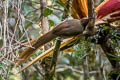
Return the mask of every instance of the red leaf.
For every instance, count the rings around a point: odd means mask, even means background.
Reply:
[[[101,7],[98,6],[99,8],[97,12],[97,18],[102,18],[113,12],[120,10],[120,0],[109,0],[102,3],[103,5]],[[103,3],[104,3],[104,4]]]

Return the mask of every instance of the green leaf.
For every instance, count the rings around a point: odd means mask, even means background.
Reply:
[[[62,3],[60,3],[62,2],[58,0],[57,2],[56,0],[56,3],[65,8],[67,7]]]
[[[54,12],[52,11],[54,10],[48,9],[50,8],[45,8],[43,15],[46,17]]]
[[[54,26],[54,21],[50,20],[49,21],[50,26]]]
[[[113,60],[118,61],[120,61],[120,58],[119,57],[109,53],[107,53],[109,57]]]

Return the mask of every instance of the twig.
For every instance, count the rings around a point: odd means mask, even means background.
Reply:
[[[86,27],[84,32],[82,33],[85,35],[91,35],[95,33],[94,29],[95,19],[94,5],[94,1],[92,0],[88,0],[88,17],[90,20],[87,26]]]
[[[88,17],[94,17],[94,1],[92,0],[88,0]]]
[[[37,64],[33,64],[33,67],[37,70],[39,74],[43,76],[43,74],[40,69],[38,65]],[[30,58],[30,61],[32,61],[32,58]]]
[[[105,41],[104,41],[104,43],[100,44],[106,56],[106,55],[109,61],[109,60],[113,68],[116,68],[117,70],[118,66],[119,66],[119,62],[117,62],[116,60],[113,59],[115,55],[115,57],[119,57],[117,56],[117,52],[115,51],[115,46],[112,45],[112,43],[110,43],[110,41],[107,40]],[[110,56],[110,55],[113,55],[113,56]],[[109,44],[108,43],[109,42]],[[107,41],[108,41],[108,42]]]
[[[80,74],[84,74],[84,72],[79,70],[72,66],[64,65],[59,65],[55,68],[57,68],[56,71],[56,72],[60,72],[64,71],[68,69],[73,70],[71,71],[76,72]],[[93,75],[99,72],[100,71],[90,71],[89,74],[92,75]]]
[[[52,80],[53,76],[54,76],[55,70],[57,59],[58,54],[59,52],[61,41],[61,39],[59,38],[56,43],[55,49],[54,50],[53,57],[51,61],[51,65],[50,67],[51,73],[50,71],[51,76],[51,80]]]
[[[84,76],[84,80],[88,80],[89,79],[89,75],[88,62],[88,56],[85,56],[83,60],[82,66],[83,65]]]
[[[49,25],[47,17],[44,17],[43,13],[44,15],[44,11],[47,6],[46,2],[47,4],[47,0],[40,0],[41,9],[41,13],[40,17],[41,21],[42,33],[44,34],[48,32],[49,30]],[[49,57],[47,57],[41,62],[46,64],[45,65],[43,68],[45,72],[45,75],[43,77],[44,79],[42,80],[49,80],[49,75],[50,77],[49,71],[50,73],[49,66],[50,68],[49,62],[49,58],[50,58],[51,61],[51,57]],[[44,47],[46,51],[47,50],[50,48],[50,43],[47,43],[47,45],[46,43]]]

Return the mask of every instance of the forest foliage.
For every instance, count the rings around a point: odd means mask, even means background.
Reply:
[[[15,67],[15,60],[20,54],[18,53],[20,53],[26,49],[26,47],[32,47],[32,40],[33,42],[41,36],[44,35],[44,30],[42,25],[42,19],[47,17],[49,29],[47,28],[49,30],[53,29],[54,27],[60,23],[61,23],[66,20],[72,19],[73,17],[76,18],[76,13],[74,13],[71,7],[72,7],[72,0],[47,0],[46,2],[46,6],[42,13],[41,6],[41,0],[1,0],[0,3],[0,80],[44,80],[45,73],[45,63],[41,61],[39,61],[20,73],[17,73],[21,68],[27,64],[28,63],[25,63],[18,67]],[[97,24],[98,33],[90,37],[86,40],[86,37],[83,37],[81,40],[77,40],[75,44],[71,47],[65,50],[59,52],[56,63],[55,74],[53,78],[53,80],[110,80],[112,76],[112,72],[116,74],[118,74],[116,80],[119,80],[119,73],[116,69],[120,70],[119,68],[119,64],[118,64],[120,60],[119,58],[120,52],[120,33],[119,28],[112,28],[107,25],[102,24],[98,25]],[[35,54],[26,62],[29,62],[42,53],[46,50],[43,46],[35,52]],[[114,21],[109,23],[111,24],[109,25],[115,25],[113,24],[120,26],[120,22]],[[100,4],[103,0],[94,0],[95,2],[95,7]],[[53,40],[50,44],[50,46],[54,46],[56,44],[57,40]],[[50,56],[50,61],[48,57],[48,60],[45,62],[49,64],[53,56]],[[106,43],[101,44],[102,40],[105,40]],[[117,64],[118,66],[114,68],[112,67]],[[115,63],[110,63],[110,61],[117,62]],[[75,6],[79,6],[81,5],[77,5]]]

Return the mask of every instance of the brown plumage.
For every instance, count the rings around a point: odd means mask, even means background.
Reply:
[[[82,33],[84,30],[89,21],[89,19],[77,20],[79,19],[71,19],[73,20],[69,20],[65,21],[58,25],[53,29],[38,39],[32,46],[34,48],[30,48],[30,47],[25,50],[25,51],[21,53],[18,59],[20,59],[16,61],[17,65],[19,65],[23,63],[25,61],[31,56],[32,56],[32,55],[38,48],[42,46],[46,43],[54,39],[59,36],[60,37],[70,37],[75,36],[81,34],[82,34]]]

